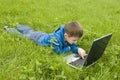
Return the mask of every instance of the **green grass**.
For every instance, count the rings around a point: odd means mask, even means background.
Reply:
[[[119,80],[120,78],[120,41],[119,43],[120,37],[120,10],[119,3],[120,5],[120,0],[0,0],[0,34],[1,32],[0,41],[0,80]],[[109,33],[113,33],[113,35],[110,42],[103,55],[100,59],[96,64],[89,68],[85,68],[78,70],[72,68],[66,65],[64,61],[63,60],[64,55],[59,56],[54,53],[49,47],[36,46],[33,42],[22,37],[17,35],[12,35],[5,32],[2,28],[3,26],[7,25],[11,27],[15,27],[16,24],[23,24],[29,26],[34,29],[37,30],[41,30],[50,33],[52,32],[60,26],[58,25],[64,24],[69,21],[76,21],[80,22],[84,30],[84,36],[79,40],[77,45],[83,48],[88,52],[92,42],[94,39]]]

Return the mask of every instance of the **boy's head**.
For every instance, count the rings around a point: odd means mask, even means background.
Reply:
[[[76,43],[79,38],[82,37],[83,33],[83,31],[79,23],[75,22],[69,22],[65,25],[64,30],[64,37],[65,41],[69,42],[71,44]]]

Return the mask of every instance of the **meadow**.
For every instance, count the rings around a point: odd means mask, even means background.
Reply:
[[[0,80],[120,80],[120,25],[120,0],[0,0]],[[63,59],[63,57],[68,54],[66,54],[58,55],[49,47],[36,46],[33,42],[18,35],[8,33],[3,30],[3,26],[7,25],[15,28],[17,24],[20,24],[28,26],[35,30],[40,30],[44,31],[48,33],[51,33],[57,29],[61,24],[63,25],[70,21],[75,21],[79,22],[82,26],[84,31],[84,34],[82,38],[77,42],[77,46],[79,46],[86,50],[86,52],[88,52],[93,40],[107,34],[112,33],[113,35],[104,53],[100,59],[98,60],[96,64],[88,68],[78,69],[80,70],[74,69],[72,68],[67,65]]]

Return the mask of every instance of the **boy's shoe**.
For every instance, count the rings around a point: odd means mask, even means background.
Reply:
[[[8,26],[4,26],[3,29],[6,30],[8,29]]]

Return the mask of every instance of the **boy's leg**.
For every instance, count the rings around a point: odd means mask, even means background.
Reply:
[[[29,33],[30,31],[34,31],[32,29],[26,26],[22,25],[17,25],[17,29],[20,33],[25,34]]]
[[[27,37],[32,40],[36,42],[38,39],[44,35],[47,35],[47,33],[39,31],[34,31],[29,33],[31,34],[26,36],[25,34],[26,38]]]
[[[5,30],[10,33],[19,34],[25,37],[34,41],[38,40],[38,38],[40,38],[42,36],[47,34],[47,33],[40,31],[35,31],[29,28],[30,27],[22,26],[17,26],[17,30],[14,28],[8,28],[8,26],[4,26],[4,30]]]
[[[35,41],[43,35],[47,34],[47,33],[39,31],[35,31],[28,27],[23,25],[19,25],[18,27],[17,25],[17,30],[25,36],[23,37],[25,37],[34,41]]]
[[[8,32],[10,33],[17,34],[22,34],[14,28],[8,28],[8,26],[4,26],[3,29]]]

